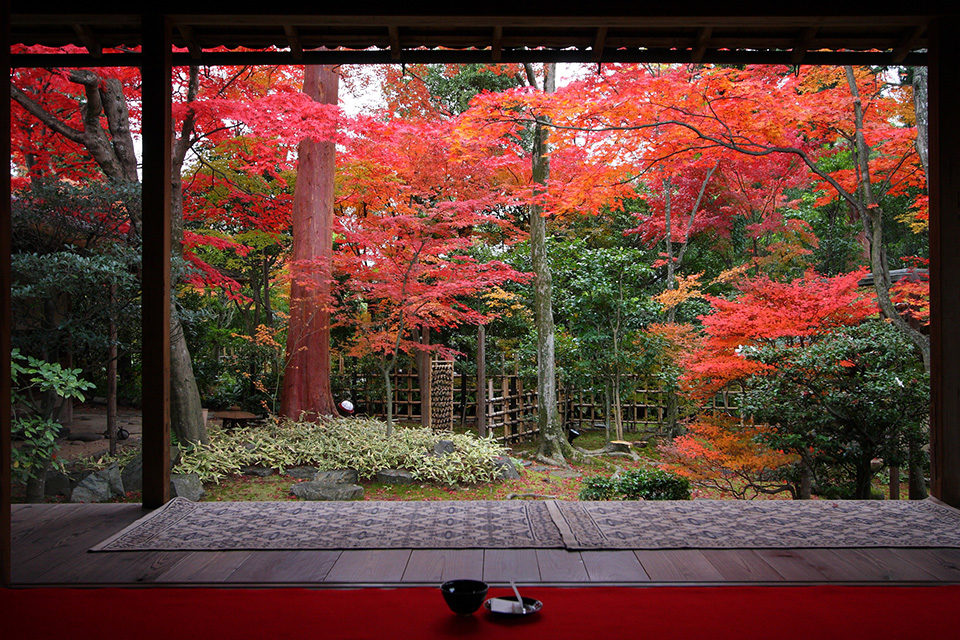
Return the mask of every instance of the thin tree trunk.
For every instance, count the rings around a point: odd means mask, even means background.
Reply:
[[[610,433],[611,395],[611,382],[608,378],[604,385],[604,415],[605,437],[606,442],[611,442]]]
[[[913,76],[912,80],[916,127],[917,131],[916,144],[919,156],[929,185],[928,134],[928,70],[926,66],[913,67]]]
[[[109,440],[109,449],[110,455],[116,455],[117,450],[117,328],[114,313],[116,302],[116,285],[111,283],[109,296],[110,314],[108,333],[107,386],[106,390],[107,410],[107,428]]]
[[[555,328],[552,309],[552,277],[548,262],[546,245],[547,231],[545,212],[538,202],[529,207],[532,268],[535,275],[534,287],[535,324],[537,333],[538,391],[538,416],[539,442],[537,456],[543,462],[566,466],[566,457],[579,457],[567,440],[558,412],[558,401],[555,359]],[[550,174],[548,135],[547,129],[538,124],[534,126],[532,161],[532,182],[537,185],[537,192],[542,194]],[[543,89],[545,93],[553,93],[555,89],[555,63],[549,63],[544,66],[545,74]],[[525,69],[532,87],[536,85],[535,76],[531,65],[526,64]]]
[[[871,495],[871,487],[872,471],[871,466],[872,454],[861,454],[861,458],[857,461],[855,479],[855,490],[854,499],[865,500],[870,499]]]
[[[487,437],[486,412],[486,383],[485,326],[481,324],[478,327],[477,369],[476,390],[477,401],[476,403],[478,436],[482,437]]]
[[[889,468],[889,496],[890,500],[900,500],[900,467],[897,465],[891,465]]]
[[[810,500],[812,495],[812,473],[809,465],[806,460],[802,460],[800,464],[800,481],[799,498],[802,500]]]
[[[385,397],[387,423],[386,434],[388,437],[392,435],[393,425],[393,393],[391,375],[390,376],[391,371],[385,366],[381,366],[381,371],[383,376],[385,387]]]
[[[335,142],[303,139],[298,146],[298,169],[293,202],[293,260],[286,364],[282,391],[281,414],[296,419],[303,413],[313,416],[337,414],[330,385],[330,303],[334,193]],[[339,76],[332,66],[305,66],[304,93],[318,103],[337,104]]]
[[[869,165],[869,149],[863,133],[864,125],[863,106],[852,67],[844,66],[848,86],[854,101],[854,148],[860,176],[860,186],[863,198],[858,210],[870,232],[870,261],[878,304],[884,316],[891,320],[900,332],[918,347],[925,369],[929,372],[930,362],[930,339],[914,328],[898,313],[889,296],[890,277],[883,246],[883,211],[874,193]]]
[[[928,494],[922,466],[921,462],[922,458],[922,453],[919,447],[915,443],[911,442],[908,446],[908,458],[909,462],[908,477],[908,496],[910,500],[916,500],[925,499]]]

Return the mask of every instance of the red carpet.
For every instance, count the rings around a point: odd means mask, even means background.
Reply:
[[[721,638],[811,638],[927,639],[960,637],[960,586],[910,587],[811,586],[807,587],[726,587],[582,588],[527,588],[526,593],[545,602],[541,613],[509,624],[492,619],[481,611],[470,617],[456,617],[447,610],[438,589],[361,589],[355,590],[158,588],[102,589],[44,588],[0,591],[0,637],[8,640],[30,638],[118,640],[161,637],[165,640],[278,639],[311,640],[321,638],[394,640],[434,638],[548,639],[573,638],[580,640],[674,638],[680,639]],[[491,589],[491,595],[506,595],[507,589]]]

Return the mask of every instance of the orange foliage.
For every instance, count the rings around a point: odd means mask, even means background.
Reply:
[[[859,289],[857,284],[867,271],[861,270],[832,277],[821,276],[811,271],[790,283],[776,282],[765,277],[746,280],[740,284],[741,295],[733,299],[705,296],[713,308],[713,314],[701,316],[706,337],[701,347],[685,358],[683,363],[687,371],[683,381],[691,395],[698,398],[709,398],[728,385],[771,369],[767,365],[746,357],[745,350],[776,341],[791,343],[801,346],[812,337],[832,328],[857,324],[877,311],[873,297]]]
[[[789,485],[776,476],[775,471],[798,461],[797,456],[772,449],[762,443],[762,436],[773,431],[772,427],[764,425],[741,424],[738,419],[722,414],[704,415],[687,427],[688,433],[674,439],[672,444],[660,446],[665,469],[687,478],[694,484],[703,488],[712,489],[739,499],[750,499],[762,494],[780,493],[789,490]]]

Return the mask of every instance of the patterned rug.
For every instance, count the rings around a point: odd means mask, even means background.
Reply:
[[[697,500],[663,502],[556,502],[549,506],[561,530],[566,548],[572,550],[605,549],[752,548],[930,547],[960,547],[960,511],[929,501],[762,501]]]
[[[457,501],[445,502],[263,502],[195,503],[178,497],[90,550],[95,551],[120,551],[438,548],[565,548],[569,550],[616,549],[921,547],[960,547],[960,511],[929,501],[732,501],[705,500],[670,502]]]
[[[362,549],[383,548],[562,548],[564,544],[545,502],[456,501],[432,502],[396,501],[330,502],[252,502],[194,503],[182,498],[176,498],[164,506],[137,521],[119,533],[94,547],[90,551]]]

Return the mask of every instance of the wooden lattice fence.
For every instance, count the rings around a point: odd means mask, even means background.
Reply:
[[[452,361],[438,361],[432,367],[432,398],[427,399],[427,414],[432,417],[425,423],[422,419],[421,392],[417,372],[402,369],[393,375],[394,419],[399,422],[427,424],[440,430],[454,427],[477,428],[477,403],[476,380],[472,377],[465,378],[454,371]],[[486,427],[493,437],[506,442],[522,441],[538,435],[537,416],[538,400],[535,380],[516,375],[495,375],[486,378]],[[624,429],[629,432],[654,433],[665,427],[668,392],[654,387],[652,382],[638,377],[630,379],[626,375],[622,386],[629,384],[637,390],[623,396],[621,407]],[[353,401],[359,414],[382,418],[386,416],[382,378],[377,374],[334,374],[333,379],[334,392],[338,400],[348,398]],[[564,426],[582,429],[604,428],[605,401],[603,395],[567,387],[561,390],[558,407]],[[739,393],[727,391],[717,395],[707,407],[737,413]],[[437,364],[442,371],[438,379]]]

